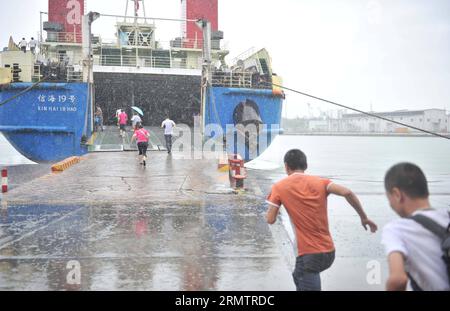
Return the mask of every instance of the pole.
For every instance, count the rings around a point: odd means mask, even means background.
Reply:
[[[6,169],[3,169],[1,172],[1,183],[2,193],[6,193],[8,190],[8,174]]]
[[[39,43],[41,44],[43,40],[43,18],[42,16],[43,12],[40,12],[40,34]]]
[[[206,123],[205,121],[206,117],[206,105],[208,93],[208,86],[211,81],[211,25],[209,21],[203,19],[199,19],[196,23],[202,30],[203,34],[203,52],[202,75],[202,101],[201,112],[202,110],[201,131],[202,137],[204,138],[205,129]],[[218,120],[215,121],[218,122]]]
[[[86,107],[85,117],[85,121],[83,133],[83,139],[87,140],[89,116],[89,110],[91,110],[91,115],[93,112],[92,88],[93,78],[93,71],[92,42],[91,38],[92,30],[92,23],[101,15],[94,12],[90,12],[86,15],[83,15],[83,32],[83,54],[84,58],[83,65],[84,65],[83,72],[86,72],[86,66],[87,68],[87,76],[85,73],[83,78],[83,82],[87,83],[88,87],[88,93]],[[93,126],[92,121],[92,114],[91,117],[91,126]]]

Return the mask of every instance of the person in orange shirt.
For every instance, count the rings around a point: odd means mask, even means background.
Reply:
[[[280,206],[284,206],[295,229],[297,243],[298,255],[293,276],[297,291],[321,291],[320,273],[329,268],[335,260],[335,247],[329,229],[327,210],[327,201],[329,193],[345,197],[348,203],[353,207],[360,217],[362,226],[367,230],[368,226],[373,234],[377,229],[377,225],[367,217],[357,196],[350,190],[327,179],[305,174],[307,167],[307,157],[301,150],[295,149],[287,152],[284,159],[285,167],[288,177],[273,185],[266,202],[270,205],[265,218],[269,224],[275,224]]]

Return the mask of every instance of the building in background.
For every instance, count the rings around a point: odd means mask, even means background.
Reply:
[[[373,113],[376,115],[391,120],[429,131],[440,133],[449,131],[449,118],[444,109],[427,109],[425,110],[413,110],[415,111],[405,110],[387,112]],[[418,131],[408,127],[377,118],[368,116],[363,114],[343,114],[341,121],[341,129],[346,132],[386,133],[405,133],[416,132]]]
[[[285,133],[303,132],[320,133],[362,133],[401,134],[416,133],[419,131],[398,124],[363,114],[357,113],[339,113],[339,115],[327,113],[317,117],[297,119],[287,119],[283,121]],[[450,133],[450,115],[443,109],[426,109],[424,110],[403,110],[387,112],[372,112],[372,114],[394,121],[429,131],[439,133]]]

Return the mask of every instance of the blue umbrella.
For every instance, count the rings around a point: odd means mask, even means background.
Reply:
[[[140,114],[142,116],[144,116],[144,112],[138,107],[133,107],[135,106],[131,107],[132,109],[133,110]]]

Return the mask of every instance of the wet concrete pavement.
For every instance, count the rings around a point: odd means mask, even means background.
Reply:
[[[30,206],[13,206],[8,208],[8,215],[2,214],[2,234],[0,250],[0,290],[57,290],[70,289],[93,290],[291,290],[292,286],[287,266],[256,205],[240,202],[222,205],[216,203],[221,199],[212,197],[210,202],[206,201],[199,206],[135,205],[76,206],[34,206],[30,212]],[[69,270],[66,265],[72,260],[79,262],[81,269],[81,282],[79,286],[71,286],[66,280]]]
[[[82,162],[62,173],[50,173],[13,189],[2,199],[0,213],[0,290],[294,290],[286,247],[289,239],[281,227],[268,227],[263,217],[266,206],[251,190],[247,194],[239,195],[230,192],[227,173],[217,171],[217,160],[182,160],[163,152],[150,152],[148,168],[139,166],[135,152],[91,153]]]
[[[364,230],[356,213],[344,198],[331,195],[328,200],[328,210],[330,231],[332,235],[336,249],[336,258],[331,268],[321,274],[323,290],[354,291],[366,290],[371,291],[384,291],[388,275],[387,261],[384,249],[381,243],[382,229],[385,224],[398,217],[389,206],[384,189],[384,183],[382,177],[370,181],[353,177],[347,178],[340,176],[325,176],[333,181],[350,188],[357,194],[367,215],[377,224],[379,229],[377,233],[372,234]],[[450,198],[448,190],[448,177],[439,177],[430,178],[430,201],[433,207],[448,209]],[[251,171],[251,181],[254,188],[259,189],[260,197],[270,192],[271,186],[274,182],[286,176],[281,169],[270,174],[266,171]],[[291,225],[285,211],[281,208],[282,214],[281,220],[287,230],[292,241],[292,235]],[[290,266],[293,267],[292,262],[295,253],[291,250],[287,249],[286,253],[290,254]]]
[[[34,179],[39,178],[49,173],[51,169],[51,164],[20,164],[22,165],[6,166],[2,167],[0,164],[0,168],[7,168],[8,172],[8,189],[11,190],[20,186]]]
[[[176,152],[171,156],[162,151],[151,151],[147,169],[138,164],[136,152],[102,152],[87,154],[82,162],[62,173],[49,173],[29,180],[25,178],[2,199],[0,207],[0,290],[270,290],[294,290],[291,274],[295,260],[289,221],[284,212],[275,225],[267,225],[264,218],[266,208],[265,197],[275,181],[285,176],[282,171],[249,171],[249,177],[245,182],[247,190],[244,194],[234,194],[229,187],[228,174],[217,171],[217,159],[190,160]],[[388,207],[381,178],[368,180],[339,175],[327,177],[354,190],[359,197],[369,217],[377,223],[380,229],[376,234],[367,233],[361,226],[357,215],[344,199],[333,196],[329,197],[329,223],[336,247],[336,259],[332,267],[321,274],[323,290],[383,290],[388,274],[385,255],[381,243],[381,228],[389,221],[398,217]],[[430,179],[432,205],[438,208],[448,206],[448,182],[439,176]],[[80,283],[74,284],[66,279],[79,266]],[[119,139],[111,139],[114,144],[120,143]]]

